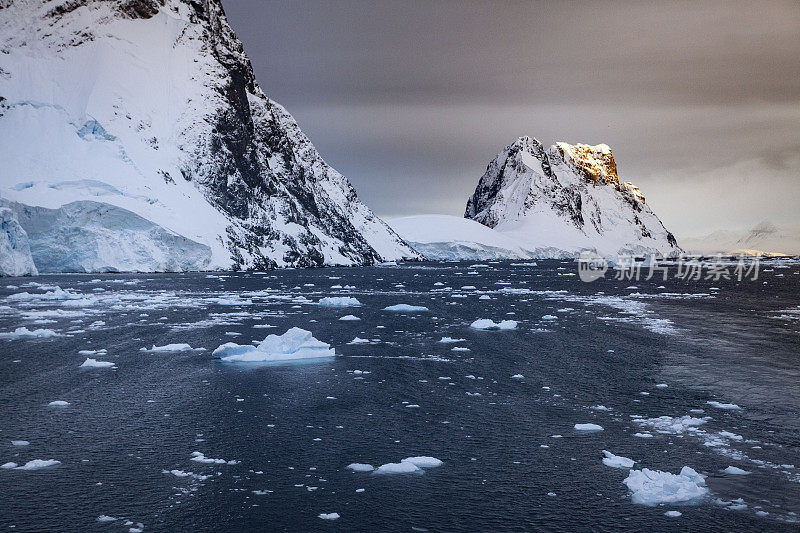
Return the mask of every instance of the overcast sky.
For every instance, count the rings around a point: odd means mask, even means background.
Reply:
[[[521,135],[534,136],[548,146],[557,141],[610,144],[623,180],[637,183],[664,224],[678,236],[700,236],[718,229],[745,231],[765,219],[783,227],[800,226],[800,3],[795,0],[746,2],[566,2],[432,1],[424,2],[222,0],[229,20],[244,44],[264,92],[289,110],[326,160],[351,180],[361,198],[382,217],[429,213],[463,215],[465,204],[491,158]]]

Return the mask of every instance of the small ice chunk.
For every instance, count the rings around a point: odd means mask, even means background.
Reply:
[[[339,514],[335,512],[331,513],[321,513],[317,516],[321,519],[326,520],[335,520],[340,518]]]
[[[346,343],[352,345],[359,344],[370,344],[371,340],[362,338],[356,336],[350,342]]]
[[[394,474],[417,473],[421,473],[422,471],[418,466],[411,462],[402,462],[396,463],[387,463],[380,466],[374,470],[374,474]]]
[[[673,518],[682,516],[682,513],[678,511],[675,510],[665,511],[664,515],[668,517],[672,517]]]
[[[541,317],[542,320],[555,320],[559,317],[552,315],[548,314]]]
[[[88,358],[79,366],[85,368],[107,368],[116,366],[114,362],[104,361],[100,361],[92,358]]]
[[[1,465],[0,464],[0,468],[5,469],[13,469],[18,467],[17,463],[13,462],[7,462]]]
[[[722,470],[722,472],[733,475],[747,475],[751,473],[749,472],[734,466],[728,466],[728,467]]]
[[[373,465],[364,463],[350,463],[346,468],[353,471],[358,472],[369,472],[374,470]]]
[[[158,346],[154,345],[150,348],[141,348],[140,351],[145,352],[176,352],[191,351],[192,347],[186,343],[173,343],[168,345]]]
[[[406,462],[411,463],[420,468],[433,468],[441,466],[444,462],[434,457],[426,456],[414,456],[402,459],[401,462]]]
[[[106,515],[101,515],[97,517],[97,521],[102,523],[109,522],[117,521],[119,519],[117,518],[112,516]]]
[[[438,342],[441,343],[452,343],[465,342],[466,340],[467,339],[459,338],[454,338],[447,336],[441,338]]]
[[[601,450],[605,457],[602,460],[603,464],[610,467],[616,468],[620,468],[629,469],[633,467],[635,463],[635,461],[629,458],[615,455],[607,450]]]
[[[351,307],[362,306],[361,302],[357,299],[353,297],[347,296],[338,296],[334,297],[326,297],[322,298],[318,301],[318,305],[332,307]]]
[[[57,460],[52,459],[46,460],[39,459],[35,459],[25,463],[25,464],[15,468],[21,470],[37,470],[42,469],[61,464],[61,462]]]
[[[11,443],[14,446],[18,446],[20,447],[24,446],[28,446],[31,442],[24,440],[12,440]]]
[[[577,431],[588,432],[596,432],[603,431],[603,427],[599,425],[591,423],[579,423],[574,425],[574,429]]]
[[[338,319],[341,321],[360,321],[361,319],[355,315],[349,314]]]
[[[524,379],[524,376],[525,375],[517,373],[519,374],[512,375],[511,378],[511,379],[515,379],[520,380]]]
[[[645,468],[641,470],[630,470],[628,477],[623,482],[630,490],[633,503],[653,506],[658,504],[667,503],[685,502],[698,499],[706,495],[709,491],[706,486],[704,477],[688,466],[684,466],[678,474],[649,469]]]
[[[742,408],[736,404],[730,403],[723,403],[716,401],[707,401],[706,404],[710,405],[715,408],[727,410],[741,410]]]
[[[478,319],[470,324],[470,327],[474,329],[485,330],[489,329],[506,330],[512,330],[517,328],[518,322],[513,320],[503,320],[497,323],[496,323],[490,319]]]
[[[48,405],[48,406],[55,407],[65,407],[70,405],[70,403],[66,401],[62,400],[54,400],[56,401],[51,401]]]
[[[406,304],[397,304],[383,308],[384,311],[401,312],[420,312],[429,311],[428,307],[421,306],[417,306]]]

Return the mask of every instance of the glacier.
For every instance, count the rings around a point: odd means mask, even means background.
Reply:
[[[29,240],[27,234],[20,224],[14,211],[0,204],[0,276],[14,276],[37,275],[38,271],[36,267],[31,253]]]
[[[30,240],[35,265],[44,271],[243,269],[372,264],[421,257],[360,201],[348,180],[328,165],[286,110],[262,93],[242,45],[227,22],[220,0],[128,0],[122,3],[97,0],[57,0],[49,2],[3,2],[0,24],[0,197],[32,208],[103,210],[120,224],[108,225],[96,217],[81,239],[95,240],[70,253],[57,246],[58,228],[42,231],[49,236]],[[183,246],[174,255],[189,258],[185,263],[164,253],[165,248]],[[116,238],[123,242],[122,250],[100,250]],[[30,263],[18,272],[33,273]],[[146,231],[141,218],[153,224]]]

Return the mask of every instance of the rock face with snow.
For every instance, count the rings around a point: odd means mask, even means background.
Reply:
[[[501,232],[538,257],[575,257],[583,250],[593,250],[603,255],[640,254],[675,255],[681,251],[673,235],[667,231],[648,205],[639,189],[628,182],[620,182],[616,162],[608,146],[558,143],[546,150],[537,139],[522,137],[503,151],[491,162],[467,204],[465,217]]]
[[[193,247],[191,263],[177,268],[194,268],[204,261],[193,242],[209,249],[211,256],[203,268],[252,268],[364,264],[420,257],[360,201],[349,182],[325,162],[291,116],[261,91],[241,44],[227,22],[219,0],[57,0],[45,2],[19,0],[0,2],[0,175],[0,196],[9,200],[50,209],[88,200],[131,212],[155,225],[150,237],[181,236],[186,246]],[[142,264],[165,265],[160,250],[171,243],[151,243],[146,249],[155,254]],[[128,269],[126,261],[101,266],[121,270]],[[116,229],[97,221],[96,228]],[[87,264],[99,264],[91,257]]]
[[[0,276],[13,276],[34,275],[38,273],[31,254],[28,236],[20,224],[15,213],[9,208],[0,206]]]

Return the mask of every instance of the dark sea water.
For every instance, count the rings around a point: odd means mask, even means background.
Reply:
[[[0,333],[20,327],[53,329],[60,337],[0,340],[0,463],[55,459],[61,463],[41,470],[0,469],[0,528],[21,531],[167,531],[667,531],[797,531],[800,523],[800,265],[767,266],[757,281],[579,281],[573,262],[540,261],[538,265],[448,263],[227,274],[66,275],[0,279]],[[677,473],[686,465],[705,475],[709,495],[689,503],[649,506],[633,503],[625,483],[629,470],[604,466],[602,449],[636,460],[635,467]],[[336,359],[279,365],[222,363],[211,354],[223,342],[247,343],[299,326],[336,349]],[[388,464],[409,456],[434,456],[444,463],[421,474],[379,475],[345,469],[349,463]],[[516,331],[478,331],[468,325],[478,318],[518,320]],[[362,307],[334,308],[314,304],[323,296],[356,296]],[[186,342],[196,350],[164,353],[142,352],[140,348]],[[428,312],[392,313],[381,309],[399,303],[427,306]],[[79,368],[87,357],[115,363],[115,368]],[[604,431],[585,434],[572,429],[576,423],[598,423]],[[195,451],[226,464],[192,462]],[[704,420],[699,426],[681,427],[681,416]],[[751,472],[745,476],[723,473],[729,465]],[[708,403],[735,404],[741,409],[720,409]],[[317,515],[336,512],[338,520],[323,520]],[[47,406],[54,399],[70,402],[66,407]],[[370,344],[347,344],[356,337],[372,340]],[[450,344],[438,342],[443,336],[465,340]],[[108,352],[89,356],[78,351],[102,349]],[[361,321],[338,321],[349,313]]]

